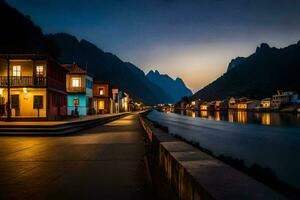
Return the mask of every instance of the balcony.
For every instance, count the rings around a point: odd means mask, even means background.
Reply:
[[[13,76],[15,77],[10,77],[10,86],[13,87],[45,87],[46,85],[46,77],[41,77],[23,76],[18,76],[20,77]],[[8,83],[8,77],[6,76],[0,76],[0,87],[7,87]]]
[[[84,87],[68,87],[67,90],[67,92],[74,93],[85,93],[86,92],[86,88]]]

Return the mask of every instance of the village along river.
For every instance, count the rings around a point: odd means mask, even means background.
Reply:
[[[230,123],[235,121],[234,117],[227,121],[223,121],[218,117],[214,120],[197,117],[193,117],[172,113],[166,113],[155,111],[148,114],[148,118],[161,124],[168,127],[170,133],[178,135],[189,141],[199,142],[200,146],[211,151],[216,155],[221,155],[230,156],[234,158],[241,159],[249,166],[255,163],[263,167],[269,168],[275,173],[278,178],[295,187],[300,188],[300,128],[299,123],[293,123],[293,125],[286,124],[282,125],[271,125],[271,116],[266,119],[266,125],[248,123],[245,119],[240,123]],[[295,120],[299,120],[299,116],[295,115]],[[239,116],[241,119],[246,117]]]

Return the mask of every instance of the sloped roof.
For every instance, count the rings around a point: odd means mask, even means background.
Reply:
[[[79,66],[80,65],[74,64],[62,64],[63,67],[67,69],[70,73],[82,74],[86,74],[88,73]]]

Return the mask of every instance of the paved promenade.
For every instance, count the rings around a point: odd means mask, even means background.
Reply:
[[[69,119],[62,121],[22,121],[8,121],[10,122],[4,121],[0,121],[0,127],[3,126],[11,126],[16,127],[20,126],[24,127],[29,126],[52,126],[63,125],[72,123],[77,122],[81,122],[98,119],[115,116],[122,114],[123,113],[120,113],[116,114],[108,114],[90,115],[82,117],[75,118]]]
[[[0,199],[106,199],[151,199],[152,195],[146,184],[146,172],[143,160],[144,152],[142,129],[139,124],[137,115],[131,115],[107,124],[83,131],[78,135],[50,137],[0,137]]]

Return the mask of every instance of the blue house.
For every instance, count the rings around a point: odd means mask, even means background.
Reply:
[[[68,72],[66,76],[66,88],[68,95],[67,100],[68,98],[68,107],[67,111],[68,115],[75,115],[84,116],[93,112],[93,77],[87,73],[87,71],[82,69],[76,64],[65,64],[63,65],[68,71]]]

